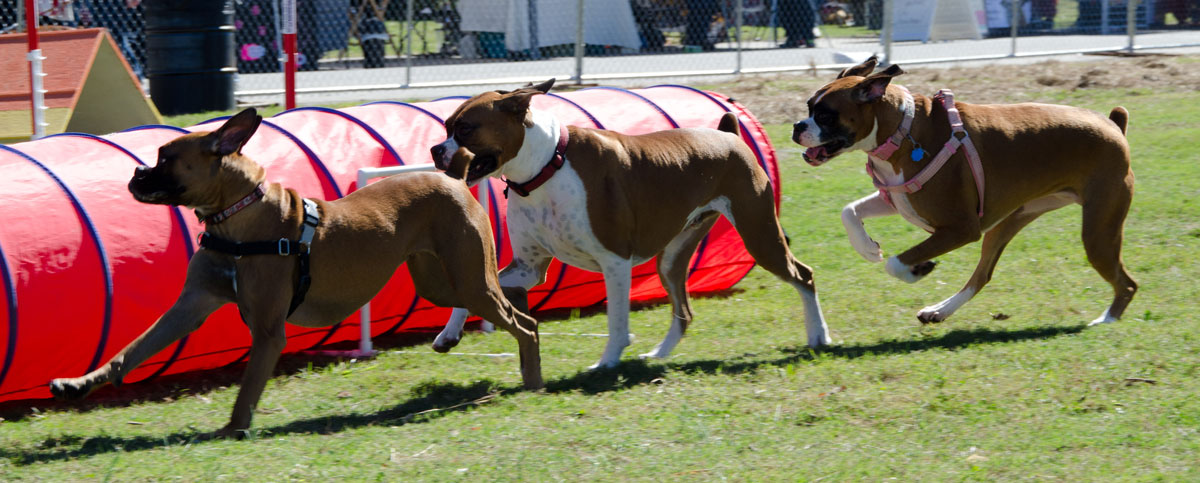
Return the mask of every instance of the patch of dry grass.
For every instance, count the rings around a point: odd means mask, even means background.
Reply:
[[[907,72],[896,80],[915,93],[931,95],[939,89],[948,88],[954,91],[957,100],[973,103],[1061,102],[1062,91],[1128,89],[1139,94],[1152,91],[1162,93],[1200,90],[1200,64],[1194,56],[1148,55],[1131,57],[1114,56],[1108,57],[1093,56],[1096,60],[1070,62],[1053,60],[1021,65],[997,65],[989,67],[904,66]],[[801,74],[786,74],[748,77],[736,82],[707,87],[732,97],[749,108],[763,124],[792,123],[807,116],[805,102],[811,93],[834,78],[834,73],[822,72],[815,77],[809,72]]]

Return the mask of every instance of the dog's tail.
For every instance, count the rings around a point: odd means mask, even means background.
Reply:
[[[731,112],[726,112],[720,120],[717,129],[721,131],[730,133],[736,136],[740,136],[738,121],[736,115]]]
[[[1119,127],[1123,134],[1126,134],[1129,115],[1128,111],[1123,107],[1117,106],[1109,113],[1109,119],[1115,123]]]

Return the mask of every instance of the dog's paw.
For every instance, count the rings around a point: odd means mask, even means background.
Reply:
[[[937,264],[937,262],[931,260],[922,262],[912,267],[912,273],[919,279],[924,277],[933,271]]]
[[[641,354],[640,353],[638,357],[642,359],[664,359],[669,356],[669,352],[665,352],[661,351],[657,346],[656,348],[646,353]]]
[[[55,379],[49,383],[49,388],[53,396],[59,400],[76,400],[81,399],[90,393],[92,388],[88,385],[79,383],[73,379]]]
[[[460,342],[460,339],[440,338],[440,337],[432,343],[432,348],[435,352],[442,353],[447,353]]]
[[[976,289],[971,287],[966,287],[954,295],[940,303],[923,308],[917,315],[919,321],[926,324],[942,322],[948,318],[972,298],[975,293]]]
[[[950,314],[943,312],[939,306],[930,306],[925,308],[918,312],[917,317],[920,322],[924,324],[939,323],[948,318]]]
[[[615,360],[605,360],[603,359],[587,367],[587,371],[600,371],[614,368],[619,365],[619,359]]]
[[[196,436],[196,439],[202,441],[208,441],[226,439],[240,440],[245,439],[248,435],[248,429],[238,429],[234,428],[230,425],[226,425],[226,426],[214,431],[203,433]]]
[[[432,349],[436,352],[442,353],[446,353],[454,347],[458,345],[461,340],[462,334],[461,330],[454,336],[450,335],[447,330],[444,330],[439,333],[432,345]]]
[[[1089,327],[1098,325],[1107,324],[1115,322],[1120,319],[1113,317],[1107,309],[1100,317],[1099,317],[1088,324]]]
[[[810,348],[816,348],[836,345],[836,343],[829,334],[828,331],[820,334],[809,334],[807,341],[807,346]]]
[[[869,262],[874,263],[880,262],[884,260],[881,247],[877,241],[867,237],[865,241],[859,241],[852,238],[851,243],[852,246],[859,255]]]
[[[885,267],[887,272],[894,277],[908,283],[914,283],[920,280],[932,272],[935,267],[937,262],[931,261],[925,261],[912,266],[906,265],[899,261],[897,257],[895,256],[889,258]]]

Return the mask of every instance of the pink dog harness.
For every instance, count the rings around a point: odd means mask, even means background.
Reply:
[[[889,185],[881,181],[875,172],[869,159],[866,165],[866,171],[871,177],[882,198],[890,205],[894,206],[890,196],[893,191],[909,194],[919,191],[961,147],[965,147],[965,152],[977,189],[979,201],[978,216],[983,217],[984,189],[984,174],[979,156],[963,125],[959,112],[955,106],[952,91],[943,88],[933,97],[940,102],[947,113],[952,132],[950,138],[929,164],[908,181],[899,184]],[[911,137],[910,132],[915,113],[914,101],[910,92],[902,86],[897,85],[904,95],[904,118],[896,132],[878,147],[868,152],[868,156],[885,161],[898,150],[906,138],[914,145],[912,156],[914,161],[919,162],[924,158],[924,150]]]

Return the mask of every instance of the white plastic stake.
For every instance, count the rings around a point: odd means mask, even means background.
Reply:
[[[27,57],[31,66],[31,90],[33,102],[32,110],[33,122],[33,132],[30,140],[39,139],[46,136],[46,128],[49,124],[45,120],[45,116],[46,106],[44,97],[47,91],[44,87],[44,83],[43,78],[47,75],[43,71],[43,62],[46,58],[42,54],[41,49],[36,49],[28,52]]]

